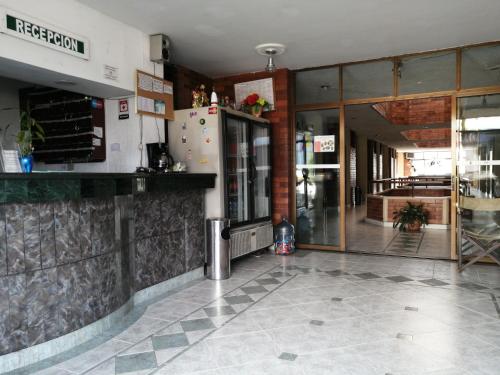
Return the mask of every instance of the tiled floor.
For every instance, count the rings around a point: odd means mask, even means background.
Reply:
[[[349,208],[347,212],[348,229],[347,234],[347,245],[348,251],[364,253],[369,253],[426,258],[439,259],[450,259],[451,235],[451,230],[423,228],[420,233],[406,233],[390,227],[384,227],[364,221],[366,214],[366,206],[362,205],[354,208]]]
[[[250,256],[236,263],[232,278],[224,281],[199,280],[148,305],[138,306],[128,321],[109,334],[64,355],[17,373],[47,375],[96,374],[197,374],[201,375],[254,374],[441,374],[499,374],[498,359],[500,355],[500,268],[488,265],[474,265],[461,274],[457,273],[455,262],[382,256],[317,252],[299,252],[296,256],[279,257],[266,253],[259,257]]]

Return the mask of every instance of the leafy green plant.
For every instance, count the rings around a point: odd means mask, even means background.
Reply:
[[[417,224],[424,225],[428,224],[428,211],[423,208],[423,204],[412,204],[411,202],[407,202],[405,206],[398,210],[393,212],[393,228],[399,227],[399,231],[406,231],[408,226],[411,226]]]
[[[34,140],[38,140],[45,141],[45,134],[44,130],[36,120],[32,118],[29,112],[23,111],[20,118],[20,130],[17,135],[17,143],[19,148],[19,152],[21,157],[27,156],[31,154],[33,150],[33,146],[32,144]]]

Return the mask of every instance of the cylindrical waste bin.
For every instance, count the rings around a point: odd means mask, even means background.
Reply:
[[[362,201],[362,191],[360,186],[358,184],[355,188],[355,205],[357,206],[361,205]]]
[[[206,277],[213,280],[220,280],[230,278],[230,264],[231,260],[230,237],[229,227],[230,223],[229,219],[223,218],[208,218],[206,224],[206,273]]]

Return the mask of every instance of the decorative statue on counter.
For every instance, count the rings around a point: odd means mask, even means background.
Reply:
[[[233,100],[228,96],[223,96],[225,97],[221,97],[219,105],[222,107],[224,107],[232,109],[236,109],[235,106],[234,100]]]
[[[192,92],[192,107],[194,108],[198,108],[209,105],[209,99],[205,91],[205,85],[201,84],[199,86],[195,88]]]

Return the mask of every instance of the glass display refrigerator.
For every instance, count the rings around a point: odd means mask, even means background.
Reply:
[[[176,163],[180,161],[186,164],[188,172],[197,173],[217,173],[215,188],[207,191],[205,205],[206,218],[225,217],[230,219],[232,259],[271,245],[273,241],[273,231],[271,219],[271,128],[267,120],[229,109],[218,107],[204,107],[193,109],[175,111],[175,121],[170,121],[168,127],[169,149]]]

